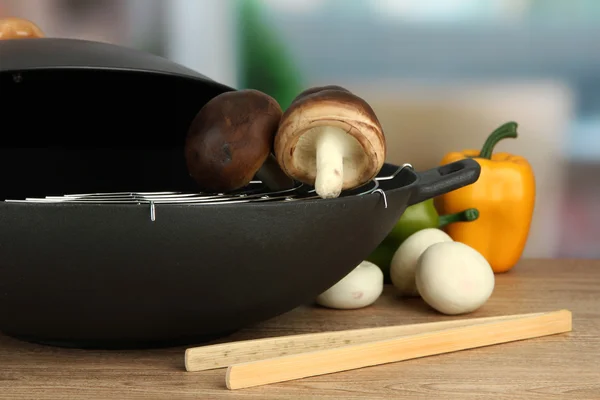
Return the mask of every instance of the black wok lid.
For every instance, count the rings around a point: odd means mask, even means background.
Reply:
[[[183,141],[190,122],[205,103],[216,95],[233,89],[171,61],[148,53],[111,44],[72,39],[42,38],[36,39],[0,41],[0,172],[3,183],[0,193],[1,198],[72,193],[127,191],[191,190],[195,187],[186,171],[183,155]]]

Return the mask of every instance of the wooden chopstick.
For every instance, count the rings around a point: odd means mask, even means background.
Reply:
[[[572,314],[567,309],[558,311],[524,316],[520,315],[490,322],[476,323],[472,320],[470,325],[460,326],[424,333],[403,336],[398,338],[375,341],[317,351],[308,352],[231,365],[227,368],[226,383],[228,389],[239,389],[348,370],[463,350],[572,331]]]
[[[543,313],[531,313],[514,315],[451,320],[436,322],[401,325],[314,333],[250,340],[188,348],[185,353],[185,367],[187,371],[199,371],[220,368],[226,368],[230,365],[295,354],[327,348],[334,348],[380,340],[395,338],[401,336],[428,332],[480,323],[498,321],[520,317],[527,317],[540,315]]]

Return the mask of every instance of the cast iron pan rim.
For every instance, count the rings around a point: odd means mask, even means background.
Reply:
[[[171,209],[180,208],[201,209],[213,208],[224,209],[246,207],[252,208],[283,207],[290,207],[295,208],[299,205],[293,203],[301,203],[302,205],[328,202],[328,204],[346,204],[349,199],[373,196],[383,197],[380,192],[373,192],[360,195],[353,195],[331,199],[301,199],[293,201],[271,201],[255,202],[231,201],[231,203],[217,203],[213,204],[209,202],[204,204],[168,203],[155,203],[155,207],[159,209],[169,208]],[[20,206],[33,207],[49,206],[58,208],[62,207],[89,208],[101,207],[103,209],[109,208],[134,207],[146,209],[150,206],[150,202],[146,202],[137,204],[131,203],[96,203],[70,202],[67,201],[63,202],[41,202],[37,203],[31,202],[2,202],[8,207]],[[389,189],[386,193],[390,193]],[[394,191],[399,189],[392,189]]]
[[[253,208],[284,207],[297,207],[299,202],[303,205],[310,204],[327,204],[331,205],[346,204],[350,201],[364,201],[358,199],[372,196],[379,201],[383,199],[383,194],[378,191],[371,191],[373,192],[354,195],[348,195],[330,199],[316,198],[291,201],[237,202],[212,204],[208,202],[202,205],[185,203],[176,204],[172,203],[155,203],[155,207],[162,209],[166,208],[173,209],[181,208],[202,209],[212,208],[225,209],[245,207]],[[104,209],[109,208],[134,207],[147,209],[150,203],[146,202],[137,204],[129,203],[108,203],[104,204],[100,203],[64,202],[33,203],[23,202],[1,202],[7,206],[23,206],[30,207],[49,206],[58,208],[62,207],[67,208],[71,207],[80,208],[93,208],[100,207]],[[380,189],[387,195],[399,191],[407,190],[412,192],[419,184],[420,180],[418,175],[411,171],[413,174],[417,175],[415,181],[409,184],[386,190]]]
[[[185,203],[176,204],[172,203],[154,203],[155,207],[175,209],[178,208],[196,208],[200,209],[211,208],[226,209],[247,206],[251,208],[284,207],[297,207],[294,203],[309,204],[323,203],[332,204],[345,204],[349,201],[359,201],[353,199],[363,197],[376,196],[381,199],[383,195],[381,192],[387,194],[402,190],[412,191],[420,184],[420,177],[418,173],[410,168],[405,170],[414,176],[414,181],[408,184],[399,186],[385,190],[379,188],[369,193],[342,196],[332,199],[313,198],[311,199],[302,199],[291,201],[238,202],[212,204],[208,203],[202,205]],[[129,207],[148,208],[150,203],[146,202],[138,204],[130,203],[109,203],[103,204],[99,203],[65,202],[32,203],[22,202],[10,202],[2,201],[0,204],[7,206],[24,206],[34,207],[43,206],[62,207],[66,208],[71,207],[78,207],[92,208],[99,207],[106,208],[108,207],[112,208]],[[386,165],[394,167],[400,167],[394,164],[386,163]],[[364,184],[363,186],[369,185],[371,181]]]

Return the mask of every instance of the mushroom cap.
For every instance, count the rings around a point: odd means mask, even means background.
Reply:
[[[14,17],[10,17],[8,18],[0,19],[0,40],[11,39],[21,39],[42,38],[45,36],[41,29],[37,25],[30,21],[22,18]]]
[[[284,113],[274,143],[274,152],[281,169],[288,175],[306,184],[314,185],[316,178],[316,152],[311,135],[302,136],[316,128],[327,126],[340,128],[352,138],[354,151],[344,159],[343,189],[353,188],[372,180],[382,168],[386,155],[386,143],[382,127],[374,111],[366,101],[340,86],[330,85],[307,89],[299,94]]]
[[[485,304],[493,293],[495,285],[495,275],[489,263],[483,255],[473,248],[461,242],[453,241],[444,241],[430,245],[420,256],[416,266],[415,282],[422,299],[431,307],[444,314],[455,315],[473,312]]]
[[[244,187],[252,180],[271,152],[274,137],[283,111],[275,99],[257,90],[247,89],[219,94],[203,106],[190,125],[185,142],[185,156],[187,168],[190,175],[203,189],[213,191],[230,191]]]
[[[336,85],[326,85],[324,86],[318,86],[306,89],[296,96],[293,102],[296,102],[308,96],[316,93],[319,92],[327,90],[338,91],[342,91],[347,93],[351,93],[350,91],[343,87]]]
[[[390,278],[399,293],[404,296],[418,296],[419,294],[415,280],[415,272],[419,259],[423,252],[432,245],[441,242],[450,242],[454,240],[444,231],[438,228],[425,228],[414,233],[401,243],[394,254],[390,262]]]
[[[362,262],[343,278],[324,292],[317,296],[316,303],[325,307],[340,309],[355,309],[365,307],[374,303],[380,296],[383,290],[384,284],[384,278],[383,273],[379,267],[375,264],[365,260]]]

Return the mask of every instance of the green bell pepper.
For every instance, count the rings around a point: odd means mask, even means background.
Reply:
[[[389,272],[391,259],[400,245],[411,235],[420,230],[428,228],[441,228],[449,224],[457,222],[467,222],[476,220],[479,216],[478,210],[474,208],[467,209],[461,212],[455,214],[439,215],[434,205],[434,200],[430,199],[419,203],[415,204],[407,208],[390,233],[369,256],[367,260],[374,263],[380,267],[383,271],[386,283],[390,283]]]

